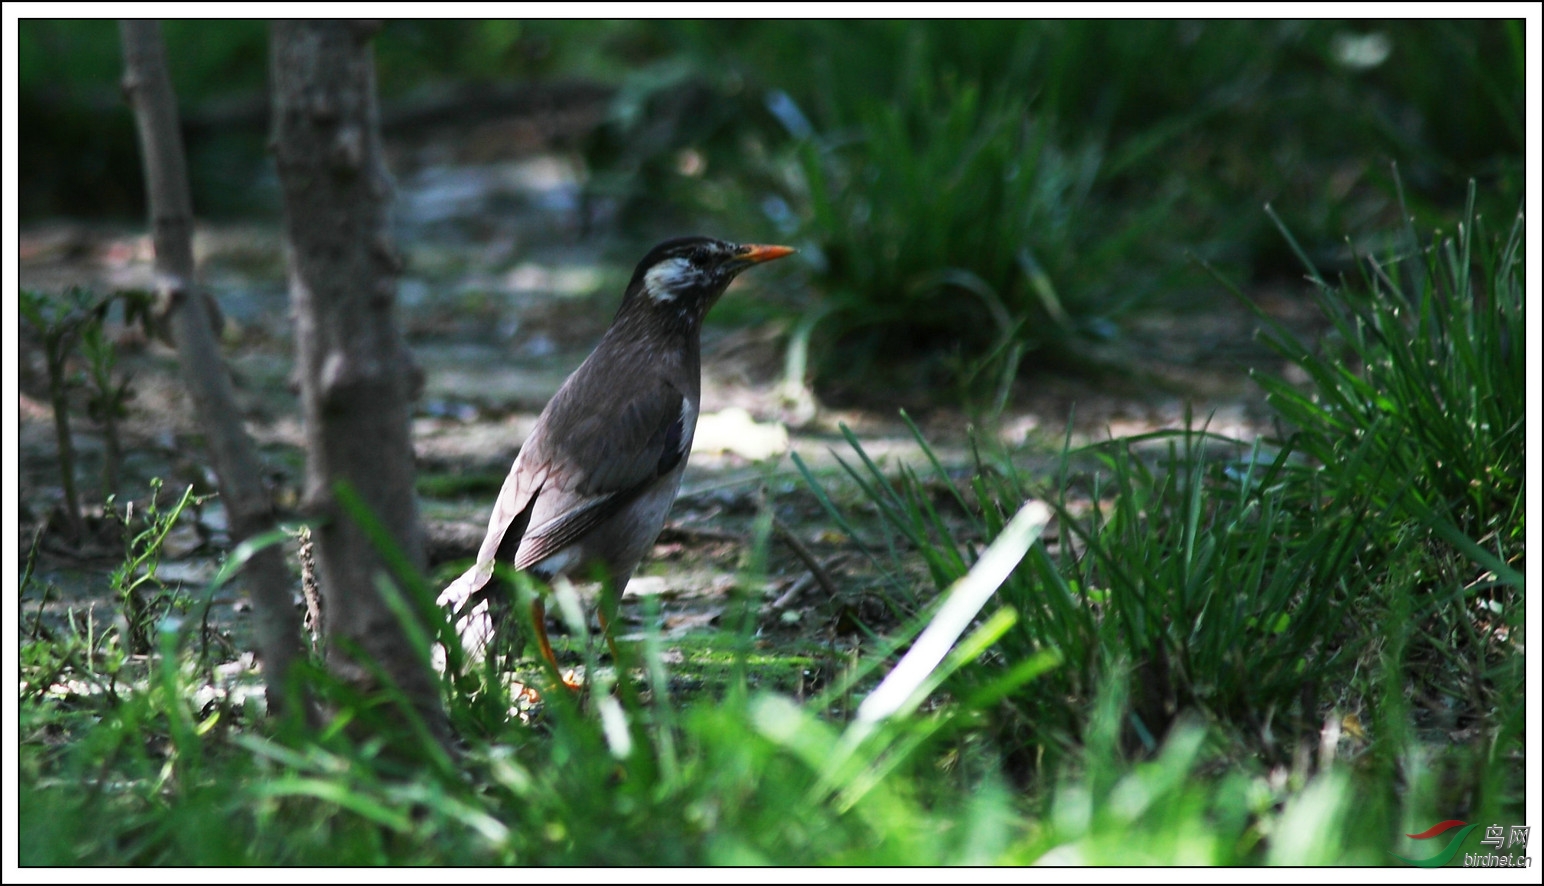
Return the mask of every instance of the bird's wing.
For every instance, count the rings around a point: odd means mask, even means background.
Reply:
[[[496,501],[475,565],[440,593],[440,604],[458,607],[489,582],[495,561],[512,562],[516,569],[526,569],[562,550],[626,506],[657,480],[676,468],[688,454],[696,420],[694,405],[681,390],[659,376],[641,373],[605,380],[594,379],[582,366],[554,396],[519,452]],[[608,391],[597,390],[598,384],[607,384]]]
[[[484,586],[492,576],[494,563],[508,536],[516,546],[527,529],[534,505],[547,479],[546,464],[530,457],[538,447],[540,435],[540,421],[538,426],[520,450],[505,480],[491,513],[487,532],[479,550],[476,563],[441,593],[438,603],[457,607]]]
[[[559,392],[550,408],[539,451],[532,452],[533,470],[539,470],[546,480],[535,496],[513,565],[518,569],[527,568],[565,548],[628,505],[655,482],[678,467],[689,450],[696,417],[687,396],[663,379],[637,376],[614,384],[608,396],[585,396],[584,380]],[[569,402],[613,403],[610,409],[580,411],[566,407]],[[506,534],[501,547],[505,552],[513,549]]]

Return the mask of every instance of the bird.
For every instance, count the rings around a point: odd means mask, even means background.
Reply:
[[[701,322],[735,277],[748,268],[793,254],[791,246],[737,243],[691,235],[660,242],[639,261],[612,322],[593,352],[565,381],[545,407],[519,451],[495,501],[475,563],[442,592],[437,602],[457,615],[457,629],[468,654],[479,655],[493,634],[487,599],[495,563],[504,563],[549,583],[561,577],[583,582],[600,575],[611,601],[618,600],[640,561],[651,550],[677,494],[690,452],[700,408]],[[537,641],[542,657],[561,675],[545,627],[545,606],[539,592],[531,606]],[[603,599],[600,624],[616,658]]]

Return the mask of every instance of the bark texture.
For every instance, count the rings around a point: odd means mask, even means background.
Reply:
[[[341,481],[356,491],[412,565],[422,569],[424,544],[415,491],[408,407],[421,379],[397,326],[395,299],[400,262],[389,235],[392,186],[382,155],[371,42],[376,27],[358,22],[275,22],[271,40],[272,144],[282,188],[296,330],[297,357],[308,452],[305,507],[318,521],[313,532],[330,671],[364,691],[376,690],[380,673],[396,683],[437,733],[444,735],[443,711],[432,671],[412,653],[402,628],[376,586],[387,573],[385,562],[361,527],[340,509],[335,490]]]
[[[204,430],[217,477],[219,493],[228,513],[232,539],[237,543],[274,528],[276,522],[271,493],[263,479],[264,469],[237,408],[229,375],[212,332],[218,313],[209,297],[197,288],[192,247],[193,216],[175,98],[166,68],[164,46],[158,21],[132,20],[119,24],[125,60],[124,91],[134,111],[147,182],[162,319],[178,351],[181,375],[191,395],[200,427]],[[242,575],[253,603],[255,631],[263,661],[270,709],[281,712],[287,704],[287,676],[293,663],[302,653],[299,613],[294,603],[295,583],[277,546],[270,545],[249,559]]]

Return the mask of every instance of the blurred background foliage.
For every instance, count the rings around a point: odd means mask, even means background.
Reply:
[[[1119,344],[1123,314],[1147,305],[1181,308],[1213,298],[1217,287],[1184,257],[1195,254],[1246,285],[1300,277],[1300,263],[1261,208],[1269,202],[1321,270],[1338,274],[1354,263],[1347,234],[1395,229],[1399,213],[1390,168],[1397,163],[1418,226],[1434,226],[1460,208],[1467,178],[1478,179],[1482,216],[1505,218],[1520,204],[1523,184],[1524,52],[1521,21],[1270,22],[1266,21],[717,21],[395,21],[385,25],[376,47],[389,139],[393,110],[451,89],[545,90],[585,82],[607,103],[601,123],[565,149],[583,158],[588,198],[640,241],[689,228],[792,241],[805,255],[814,293],[736,310],[803,318],[817,377],[841,379],[900,357],[921,367],[922,381],[1011,379],[1025,359],[1080,363]],[[116,24],[96,21],[22,21],[19,49],[21,216],[137,217],[143,210],[131,121],[120,96]],[[167,22],[168,53],[184,109],[196,204],[204,216],[275,215],[276,192],[266,156],[266,26],[256,21]]]

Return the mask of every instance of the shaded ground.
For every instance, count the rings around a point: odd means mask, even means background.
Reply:
[[[618,242],[582,222],[578,167],[560,155],[538,154],[459,166],[400,161],[399,240],[408,268],[400,287],[401,320],[427,381],[413,420],[425,514],[437,563],[472,556],[503,475],[542,406],[602,333],[631,269],[631,260],[614,262]],[[681,497],[652,557],[629,588],[622,611],[630,632],[642,625],[645,598],[660,600],[668,662],[693,655],[693,637],[710,635],[739,590],[747,593],[758,614],[758,639],[795,663],[784,676],[796,692],[848,654],[869,627],[891,621],[875,566],[834,530],[781,451],[789,448],[832,479],[844,423],[882,464],[920,460],[919,450],[892,405],[913,392],[875,391],[871,406],[835,410],[787,400],[780,393],[784,340],[779,329],[710,327],[705,336],[703,419]],[[1070,415],[1075,442],[1182,425],[1187,405],[1216,432],[1248,440],[1268,430],[1262,401],[1246,374],[1250,365],[1281,372],[1279,362],[1252,340],[1253,318],[1239,307],[1221,306],[1200,314],[1139,317],[1128,329],[1133,353],[1148,355],[1133,376],[1092,381],[1042,374],[1025,375],[995,433],[1031,467],[1057,449]],[[200,226],[195,245],[201,272],[226,313],[225,344],[251,430],[272,466],[281,504],[293,504],[304,470],[298,403],[289,383],[292,347],[280,240],[277,223]],[[39,539],[36,579],[24,590],[22,611],[57,625],[68,611],[95,604],[97,619],[113,617],[109,573],[123,558],[123,546],[110,529],[83,546],[37,530],[61,497],[55,442],[40,349],[24,338],[21,353],[20,453],[22,551]],[[113,329],[136,394],[124,430],[126,498],[143,500],[151,477],[163,477],[168,491],[209,484],[186,396],[176,379],[173,351],[115,323]],[[103,291],[151,285],[149,238],[137,230],[57,223],[22,230],[21,285],[50,292],[81,284]],[[211,501],[172,535],[159,576],[200,588],[228,546],[221,508]],[[957,409],[930,407],[914,415],[948,465],[966,463],[967,420]],[[210,613],[230,652],[248,648],[248,612],[237,588],[218,595]],[[84,499],[94,501],[104,445],[96,427],[77,416],[74,432]],[[781,524],[768,546],[765,579],[747,578],[755,518],[767,499]],[[1264,293],[1259,303],[1295,327],[1313,323],[1303,301],[1288,293]],[[727,298],[755,297],[756,287],[804,286],[796,268],[747,278]],[[835,599],[814,579],[810,560],[839,588]]]

